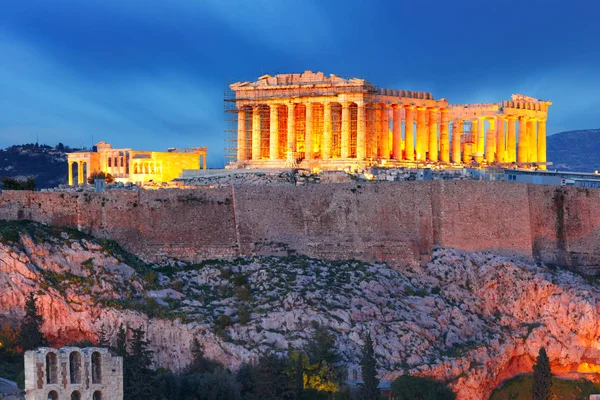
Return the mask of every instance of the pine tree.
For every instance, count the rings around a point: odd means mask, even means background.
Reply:
[[[551,379],[552,377],[549,359],[544,348],[542,347],[539,352],[536,363],[533,367],[533,377],[532,400],[549,400],[551,397],[551,387],[552,383]]]
[[[124,398],[127,400],[145,400],[151,397],[153,392],[152,381],[152,372],[149,367],[152,365],[152,359],[153,351],[148,349],[150,342],[145,339],[145,332],[141,326],[136,329],[131,329],[130,354],[125,358],[124,367]]]
[[[108,340],[105,326],[103,324],[100,329],[98,333],[97,343],[98,347],[108,348],[109,346],[109,340]]]
[[[127,356],[127,332],[123,325],[124,324],[120,324],[119,329],[117,335],[116,343],[116,347],[114,351],[116,355],[124,358],[124,360]]]
[[[373,342],[369,333],[367,333],[364,338],[364,345],[362,351],[362,356],[360,362],[362,373],[363,384],[360,389],[360,400],[377,400],[380,398],[379,381],[377,375],[375,353],[374,354]]]
[[[33,293],[30,294],[25,304],[25,316],[21,325],[19,336],[19,345],[22,351],[26,351],[35,349],[39,347],[47,345],[47,341],[41,332],[41,327],[43,323],[43,317],[38,312],[36,303],[36,299]]]

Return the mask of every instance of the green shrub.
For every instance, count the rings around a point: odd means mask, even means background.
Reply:
[[[243,325],[246,325],[250,320],[250,312],[246,309],[240,309],[238,312],[237,317],[238,315],[238,322]]]
[[[426,378],[407,375],[403,375],[394,380],[391,385],[391,390],[394,395],[396,400],[411,400],[415,399],[428,400],[454,400],[456,396],[444,383],[430,378]]]
[[[591,394],[597,393],[599,389],[591,382],[584,379],[572,380],[565,380],[553,377],[551,390],[555,398],[561,400],[587,400]],[[506,381],[493,391],[490,400],[502,400],[506,399],[519,400],[530,400],[533,383],[533,376],[530,374],[515,377]]]

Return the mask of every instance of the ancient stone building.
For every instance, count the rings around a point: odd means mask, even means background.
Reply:
[[[101,172],[110,173],[117,182],[123,182],[142,183],[151,181],[156,182],[167,182],[179,177],[184,169],[191,170],[206,169],[206,147],[185,149],[181,151],[172,147],[166,152],[143,151],[133,150],[129,148],[114,149],[111,144],[100,142],[95,145],[95,151],[84,151],[68,153],[68,179],[69,185],[73,185],[73,170],[76,165],[77,183],[82,184],[86,183],[89,176],[94,172]]]
[[[38,348],[40,349],[25,352],[25,380],[26,400],[123,400],[123,362],[121,357],[113,357],[105,348],[88,348],[64,347],[59,350],[51,348]]]
[[[305,71],[301,74],[264,75],[254,82],[240,82],[230,85],[233,94],[225,102],[235,106],[230,108],[237,122],[237,136],[230,147],[236,167],[280,167],[300,165],[310,168],[329,169],[352,166],[433,164],[443,166],[468,164],[546,168],[546,124],[548,108],[553,103],[518,94],[512,96],[511,100],[494,103],[452,105],[445,99],[435,99],[431,93],[378,88],[364,79],[344,79],[332,74],[328,77],[320,72]]]

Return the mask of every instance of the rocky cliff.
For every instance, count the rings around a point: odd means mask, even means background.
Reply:
[[[484,399],[502,379],[531,370],[532,361],[542,345],[546,347],[555,373],[570,376],[600,372],[599,291],[595,284],[575,274],[489,253],[466,253],[450,249],[436,249],[429,264],[408,263],[393,269],[383,264],[354,261],[325,261],[302,257],[261,257],[191,264],[173,260],[157,265],[149,265],[123,251],[113,242],[95,239],[76,231],[59,229],[28,222],[3,222],[0,226],[0,316],[17,321],[22,316],[25,297],[31,291],[37,293],[41,310],[45,319],[43,330],[56,342],[94,337],[103,324],[112,338],[121,323],[136,327],[143,324],[155,351],[155,364],[181,370],[189,361],[192,337],[197,336],[205,346],[206,355],[234,367],[265,350],[284,352],[289,346],[300,347],[311,334],[314,321],[327,326],[337,335],[337,347],[351,370],[357,364],[362,332],[368,329],[373,335],[381,376],[389,380],[404,372],[432,376],[449,381],[461,399]]]

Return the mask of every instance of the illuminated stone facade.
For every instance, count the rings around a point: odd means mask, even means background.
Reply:
[[[51,348],[38,348],[40,349],[25,352],[25,382],[26,400],[61,400],[65,399],[78,400],[123,400],[123,361],[121,357],[113,357],[106,348],[88,348],[64,347],[59,350]]]
[[[239,82],[229,86],[233,90],[237,116],[237,167],[282,167],[299,165],[309,168],[332,169],[371,165],[415,165],[419,164],[456,165],[468,164],[546,168],[546,124],[548,108],[552,103],[518,94],[512,96],[511,100],[496,103],[453,105],[446,99],[434,99],[431,93],[378,88],[363,79],[343,79],[332,74],[328,77],[320,72],[305,71],[301,74],[264,75],[255,82]]]
[[[85,184],[89,176],[94,172],[110,173],[117,182],[129,182],[142,184],[146,182],[168,182],[180,176],[184,169],[191,170],[206,169],[206,147],[185,149],[181,151],[177,149],[170,149],[166,152],[143,151],[133,150],[129,148],[115,149],[111,145],[101,141],[95,145],[96,150],[68,153],[68,184],[73,186],[74,164],[77,168],[77,184]]]

